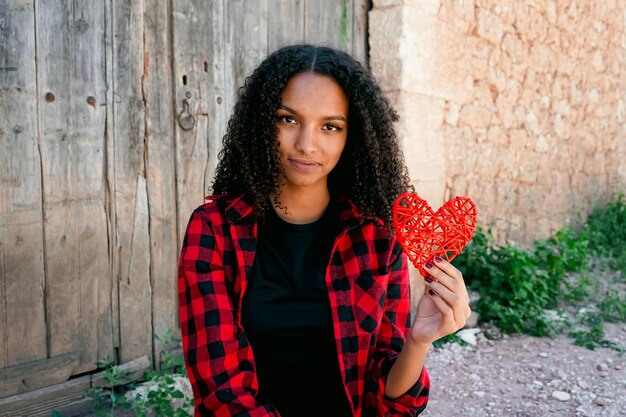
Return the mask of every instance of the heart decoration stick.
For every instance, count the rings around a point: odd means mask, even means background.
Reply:
[[[404,193],[396,199],[392,211],[394,227],[397,239],[404,251],[424,278],[428,275],[423,267],[424,263],[438,256],[450,261],[460,253],[472,237],[476,226],[477,210],[472,200],[466,197],[456,197],[446,203],[435,213],[427,202],[414,193]]]

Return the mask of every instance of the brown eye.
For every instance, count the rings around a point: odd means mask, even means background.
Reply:
[[[341,127],[331,124],[328,124],[324,125],[324,127],[325,130],[334,131],[341,131],[342,129]]]
[[[289,124],[294,124],[296,123],[295,119],[291,116],[287,115],[281,115],[277,116],[278,121],[283,122]]]

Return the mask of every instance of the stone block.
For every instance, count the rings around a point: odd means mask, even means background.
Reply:
[[[526,46],[522,40],[513,33],[507,33],[503,36],[501,49],[506,53],[507,53],[514,63],[521,64],[526,62],[528,54]]]
[[[522,184],[526,184],[531,185],[537,183],[538,174],[538,170],[539,166],[537,161],[528,155],[522,159],[522,162],[519,168],[518,181]]]
[[[484,107],[477,105],[473,104],[469,104],[462,107],[459,117],[459,125],[464,126],[469,126],[479,128],[487,128],[491,122],[492,114],[490,110]]]
[[[475,40],[468,37],[462,37],[445,22],[419,8],[402,5],[387,8],[375,9],[369,12],[370,48],[370,65],[374,74],[379,80],[385,91],[400,90],[449,99],[462,103],[467,101],[467,90],[457,88],[468,75],[469,67],[457,65],[458,62],[470,62],[467,54]],[[445,73],[447,77],[439,77],[440,73]]]
[[[502,215],[509,213],[517,207],[517,185],[513,182],[506,178],[499,177],[495,182],[496,190],[496,199],[501,216]]]
[[[445,143],[445,155],[446,175],[453,177],[459,175],[463,175],[469,172],[473,172],[478,156],[477,152],[473,152],[474,146],[474,141],[471,129],[467,127],[461,128],[452,128],[448,126],[444,126],[442,130],[443,136]]]
[[[476,29],[479,36],[487,40],[494,45],[499,46],[504,34],[504,24],[502,20],[499,16],[484,8],[478,8],[476,13],[477,17],[477,25]]]
[[[457,194],[475,196],[481,208],[481,224],[495,223],[497,237],[513,239],[523,244],[571,221],[590,207],[590,199],[607,195],[608,191],[626,187],[626,103],[623,52],[626,48],[626,0],[601,2],[538,0],[507,2],[496,0],[445,0],[424,2],[407,0],[376,0],[370,16],[372,67],[384,90],[394,94],[402,119],[398,127],[414,184],[434,205]],[[537,210],[537,199],[541,200],[542,210]]]
[[[497,96],[495,104],[498,117],[503,126],[507,129],[514,125],[513,102],[506,94],[502,93]]]
[[[536,139],[534,147],[534,150],[539,153],[547,153],[549,149],[549,142],[546,136],[544,135],[539,135]]]
[[[552,0],[550,0],[546,2],[546,7],[545,15],[550,25],[553,26],[556,24],[557,20],[557,8],[555,2]]]
[[[539,121],[537,117],[534,112],[530,111],[526,113],[526,114],[524,122],[524,127],[531,133],[535,135],[539,135],[541,132]]]
[[[401,119],[396,128],[400,140],[411,180],[415,180],[440,183],[442,194],[445,184],[445,163],[444,146],[441,133],[441,127],[443,120],[443,114],[444,100],[416,94],[404,93],[393,93],[389,95],[392,102],[401,116]]]
[[[509,143],[509,138],[505,130],[500,126],[495,124],[491,124],[488,129],[487,134],[487,141],[491,144],[503,146],[507,146]]]
[[[511,147],[521,149],[526,148],[529,140],[529,136],[526,130],[522,129],[510,129],[509,132],[510,141]]]
[[[435,209],[443,205],[444,201],[445,185],[445,181],[433,181],[419,180],[420,179],[411,181],[411,185],[413,185],[417,194],[424,199]]]
[[[460,107],[458,104],[451,102],[447,102],[444,111],[444,117],[446,123],[452,126],[457,126],[459,118],[460,111]]]
[[[498,161],[496,158],[496,146],[486,143],[480,145],[479,149],[480,157],[476,159],[475,173],[488,183],[494,180],[499,170],[499,166],[504,161]]]
[[[403,7],[393,7],[388,9],[374,9],[369,12],[369,32],[370,54],[370,67],[372,72],[380,84],[383,90],[389,91],[400,89],[401,74],[404,66],[403,57],[400,50],[403,33]]]
[[[568,119],[560,114],[555,114],[553,121],[553,125],[554,131],[559,138],[566,140],[571,137],[572,130],[572,126]]]
[[[537,8],[529,6],[520,2],[516,8],[516,27],[520,36],[523,41],[528,43],[535,42],[543,42],[548,32],[549,23]]]
[[[441,5],[439,9],[438,16],[439,19],[447,23],[459,33],[471,33],[474,29],[476,25],[475,14],[475,1],[473,0],[464,1],[452,0],[441,0]]]

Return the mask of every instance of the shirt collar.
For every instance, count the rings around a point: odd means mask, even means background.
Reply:
[[[225,216],[230,223],[243,223],[255,219],[253,202],[254,200],[252,196],[248,194],[244,194],[231,200],[227,200],[226,205],[224,210]],[[359,226],[370,218],[364,216],[354,203],[347,196],[341,195],[338,197],[339,215],[340,223],[343,228],[351,228]],[[216,195],[205,198],[208,200],[215,200],[221,197],[227,197],[224,195]],[[385,226],[381,219],[375,218],[373,220],[378,226]]]

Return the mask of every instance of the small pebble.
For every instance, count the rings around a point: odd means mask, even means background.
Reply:
[[[571,395],[569,393],[561,391],[555,391],[552,393],[552,397],[560,401],[565,402],[570,400],[571,399]]]
[[[604,364],[605,363],[601,363],[597,365],[597,369],[604,372],[608,371],[608,365]]]
[[[539,355],[540,357],[545,358],[549,357],[548,353],[544,352],[540,352]]]
[[[473,373],[469,375],[469,378],[474,381],[478,382],[482,380],[482,378],[476,374]]]
[[[593,404],[600,407],[604,407],[608,404],[603,399],[599,398],[596,399],[592,401]]]

